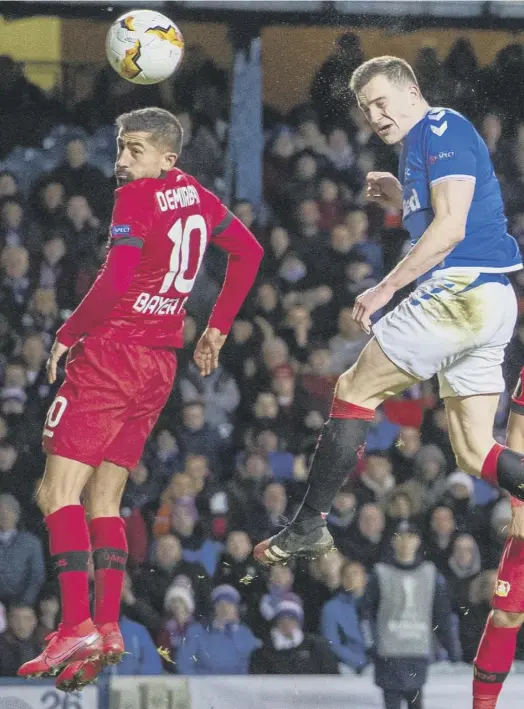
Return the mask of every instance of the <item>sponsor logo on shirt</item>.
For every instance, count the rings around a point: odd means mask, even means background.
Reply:
[[[429,164],[433,164],[440,160],[452,159],[456,156],[454,151],[442,151],[439,154],[435,155],[430,155],[429,158]]]
[[[111,227],[111,235],[115,237],[118,236],[127,235],[131,233],[131,227],[128,225],[117,225]]]
[[[421,209],[421,204],[417,193],[415,189],[412,189],[411,195],[403,200],[403,217],[405,218],[410,214]]]

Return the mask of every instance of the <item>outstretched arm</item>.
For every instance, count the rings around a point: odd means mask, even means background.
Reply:
[[[228,212],[215,229],[212,240],[217,246],[228,253],[228,263],[224,283],[210,318],[208,327],[202,336],[195,350],[194,359],[202,375],[206,376],[218,366],[218,356],[235,318],[254,283],[263,254],[263,249],[253,235],[238,219]]]

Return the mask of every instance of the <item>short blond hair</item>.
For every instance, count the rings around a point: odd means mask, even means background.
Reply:
[[[385,76],[390,82],[400,86],[405,86],[411,84],[419,85],[414,72],[410,64],[406,61],[398,57],[390,56],[381,56],[369,60],[360,65],[354,72],[350,81],[350,88],[357,94],[374,78],[379,75]]]

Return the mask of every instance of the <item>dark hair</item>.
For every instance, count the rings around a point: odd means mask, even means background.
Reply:
[[[350,88],[357,94],[374,78],[379,75],[383,75],[392,83],[402,86],[409,84],[418,84],[414,71],[408,62],[398,57],[388,56],[381,56],[369,60],[360,65],[354,72],[350,81]]]
[[[117,127],[127,132],[144,132],[150,134],[152,143],[169,149],[178,155],[180,155],[182,149],[183,131],[181,124],[175,116],[167,110],[156,107],[150,107],[136,110],[120,115],[116,120]]]

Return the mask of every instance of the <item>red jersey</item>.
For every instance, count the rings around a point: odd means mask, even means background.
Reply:
[[[159,179],[146,178],[134,181],[116,190],[110,233],[110,251],[103,268],[91,291],[58,333],[58,340],[68,345],[87,334],[154,347],[179,347],[183,345],[184,305],[193,287],[208,244],[212,242],[230,253],[225,283],[208,324],[227,333],[255,278],[262,255],[262,249],[251,233],[233,216],[217,197],[200,185],[196,179],[178,169],[173,169]],[[111,267],[117,255],[110,253],[115,249],[127,257],[118,255],[119,265]],[[118,284],[126,273],[129,281],[123,286]],[[99,286],[102,279],[107,285]]]

